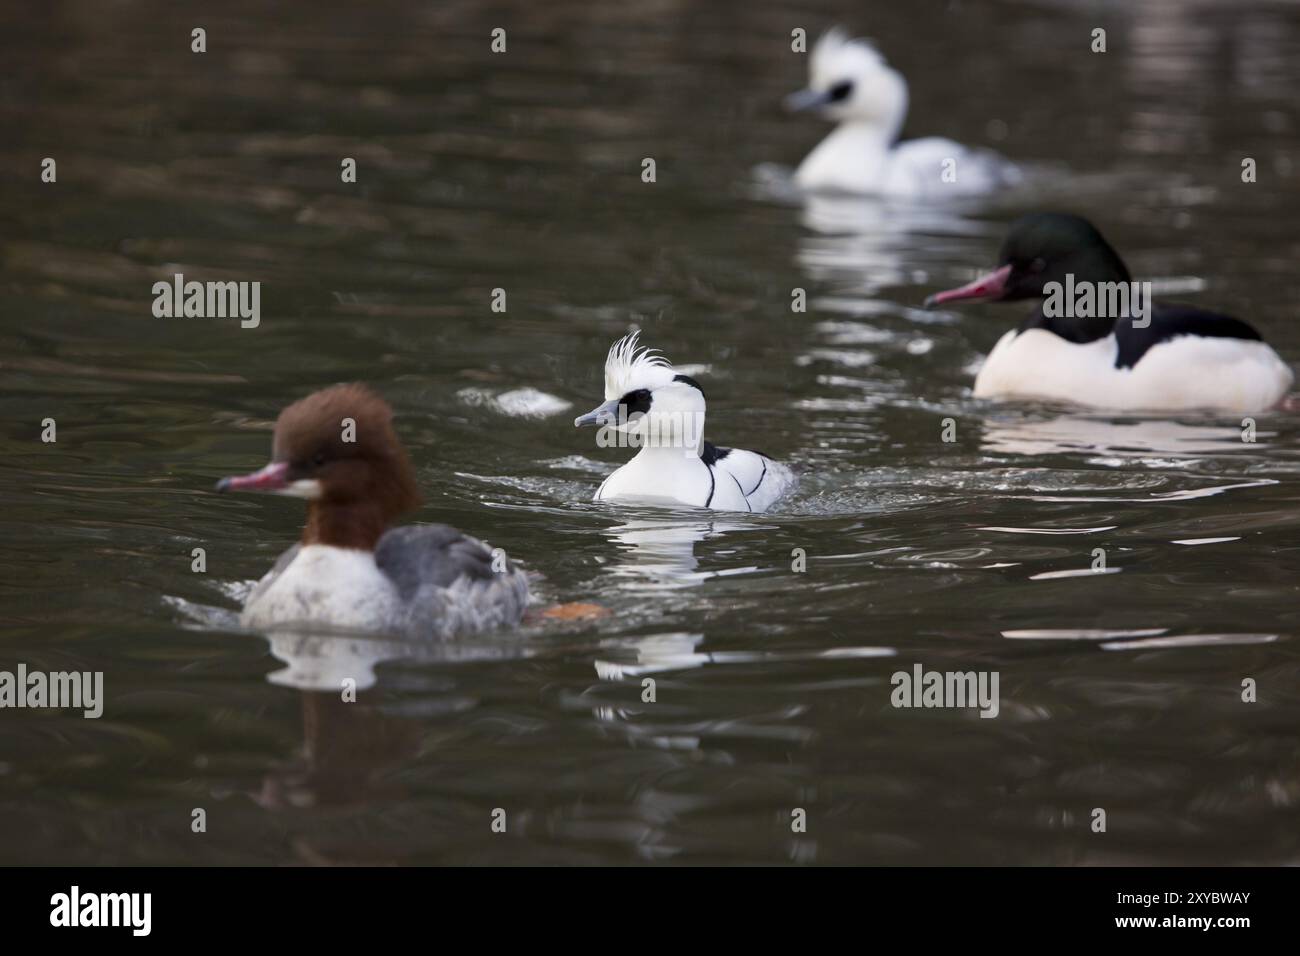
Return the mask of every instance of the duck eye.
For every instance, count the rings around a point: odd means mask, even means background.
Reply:
[[[1046,263],[1044,259],[1040,258],[1035,258],[1030,264],[1030,271],[1037,273],[1042,272],[1046,267]]]
[[[630,416],[638,412],[643,414],[648,412],[652,401],[651,391],[643,388],[626,393],[618,403],[627,409],[626,414]]]
[[[828,92],[829,102],[840,102],[848,98],[852,91],[852,82],[845,81],[832,86]]]
[[[317,467],[323,466],[326,461],[326,455],[324,451],[319,451],[312,457],[312,464]]]

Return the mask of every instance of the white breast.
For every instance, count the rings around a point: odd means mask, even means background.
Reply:
[[[652,504],[681,504],[697,507],[703,507],[709,496],[711,480],[708,468],[695,453],[679,449],[643,449],[629,462],[610,475],[596,492],[595,500],[633,499]]]
[[[981,398],[1038,398],[1058,400],[1098,408],[1141,411],[1216,410],[1240,415],[1263,411],[1276,405],[1292,386],[1293,373],[1272,348],[1260,341],[1184,335],[1153,345],[1132,368],[1115,368],[1118,347],[1114,335],[1085,344],[1073,344],[1045,329],[1031,329],[1006,333],[989,355],[975,380],[974,395]]]
[[[401,627],[402,603],[393,585],[377,566],[370,552],[322,545],[309,545],[301,548],[291,563],[263,588],[257,589],[241,614],[241,623],[250,628],[271,628],[292,625],[324,625],[339,629],[373,631]]]
[[[847,123],[839,126],[811,151],[796,170],[795,182],[802,189],[812,191],[833,191],[867,193],[881,192],[889,145],[878,130],[858,124]]]

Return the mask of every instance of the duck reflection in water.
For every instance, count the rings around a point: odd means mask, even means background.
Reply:
[[[613,551],[617,556],[609,573],[619,579],[633,581],[639,585],[671,589],[694,586],[715,577],[757,570],[751,567],[700,572],[695,546],[706,539],[730,532],[756,529],[756,525],[733,521],[705,520],[684,513],[671,517],[650,517],[634,519],[608,528],[604,532],[614,546]]]
[[[1176,458],[1228,455],[1259,450],[1268,446],[1266,439],[1275,433],[1258,430],[1245,436],[1241,425],[1205,424],[1187,424],[1168,418],[1130,419],[1072,414],[1063,414],[1047,418],[1017,418],[992,417],[985,420],[981,447],[988,451],[1012,455],[1035,455],[1059,453],[1083,453],[1121,458],[1141,458],[1153,456]]]
[[[378,688],[377,665],[387,661],[436,662],[523,658],[531,653],[523,640],[430,643],[339,634],[281,631],[265,635],[273,655],[287,666],[268,675],[268,682],[300,691],[303,726],[303,748],[270,771],[254,799],[263,807],[276,810],[363,805],[377,798],[391,799],[405,795],[405,788],[390,771],[411,763],[418,754],[430,711],[455,711],[473,702],[454,694],[455,680],[444,677],[413,707],[387,701]]]

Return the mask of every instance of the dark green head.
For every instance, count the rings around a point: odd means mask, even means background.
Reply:
[[[999,252],[998,267],[994,272],[962,287],[938,293],[925,300],[928,306],[963,300],[1010,301],[1043,297],[1045,284],[1051,282],[1065,283],[1067,274],[1073,274],[1075,282],[1130,282],[1130,275],[1121,258],[1092,224],[1082,217],[1061,213],[1037,213],[1022,217],[1012,224]]]

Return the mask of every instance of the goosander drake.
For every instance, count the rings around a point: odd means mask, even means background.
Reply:
[[[842,30],[834,27],[818,40],[810,56],[810,87],[786,98],[787,109],[797,111],[814,109],[839,124],[801,163],[795,173],[795,184],[804,190],[879,194],[899,198],[940,198],[986,194],[1019,181],[1022,175],[1016,166],[990,150],[969,148],[943,137],[928,137],[901,142],[897,141],[909,108],[907,82],[866,39],[852,39]]]
[[[992,350],[975,379],[974,396],[980,398],[1034,398],[1059,400],[1096,408],[1142,411],[1209,410],[1247,414],[1272,408],[1288,393],[1294,377],[1290,368],[1250,325],[1231,317],[1183,305],[1151,303],[1136,307],[1137,297],[1102,295],[1103,283],[1133,285],[1124,262],[1090,222],[1078,216],[1055,213],[1028,214],[1012,224],[999,255],[996,271],[964,286],[928,297],[926,307],[962,300],[1044,300],[1019,328],[1006,333]],[[1072,289],[1084,290],[1087,283],[1097,304],[1090,309],[1065,311],[1061,298],[1049,309],[1048,302]],[[1099,308],[1104,300],[1119,306]]]
[[[530,594],[525,572],[481,542],[445,524],[426,524],[387,529],[393,519],[421,503],[414,470],[391,424],[392,410],[383,399],[362,384],[343,384],[320,390],[286,407],[276,420],[271,463],[249,475],[221,479],[216,490],[268,492],[307,499],[307,519],[300,542],[284,552],[247,598],[240,622],[253,629],[307,627],[443,638],[518,625]]]
[[[761,453],[715,446],[702,439],[706,404],[703,389],[693,378],[677,372],[665,357],[638,345],[639,330],[615,342],[608,352],[605,368],[605,402],[589,413],[575,419],[575,427],[600,426],[599,443],[640,447],[634,458],[605,479],[592,500],[636,499],[648,503],[680,504],[720,511],[758,512],[766,509],[794,484],[791,470]]]

